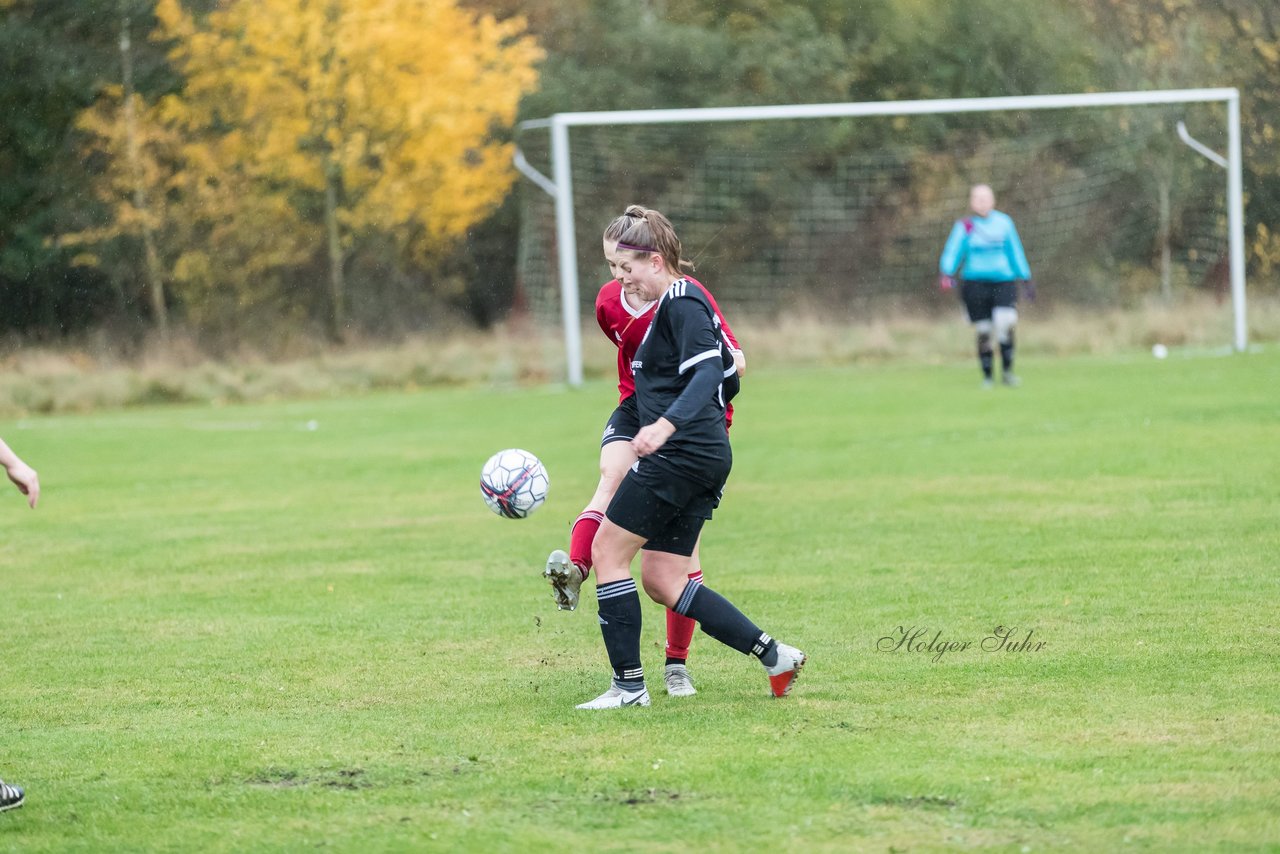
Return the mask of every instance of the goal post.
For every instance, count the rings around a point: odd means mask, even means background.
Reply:
[[[519,132],[548,129],[552,175],[549,179],[530,165],[518,148],[515,166],[554,198],[556,252],[568,384],[578,386],[583,378],[577,242],[575,237],[574,192],[570,152],[570,129],[585,127],[771,121],[785,120],[923,116],[968,113],[981,113],[1219,103],[1227,109],[1226,202],[1229,279],[1233,318],[1233,348],[1240,352],[1247,348],[1242,167],[1239,92],[1236,88],[1192,89],[902,101],[557,113],[549,118],[521,122]],[[1195,150],[1208,157],[1202,146]]]

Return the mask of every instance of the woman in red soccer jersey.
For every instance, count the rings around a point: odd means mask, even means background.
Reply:
[[[632,205],[606,228],[603,237],[603,253],[615,278],[600,288],[596,301],[596,318],[603,333],[618,349],[619,404],[606,423],[601,442],[600,478],[595,494],[572,526],[569,554],[558,548],[550,554],[544,574],[551,583],[558,609],[571,611],[577,607],[580,587],[592,568],[591,547],[605,510],[627,471],[636,463],[638,456],[630,443],[640,428],[631,362],[652,321],[657,300],[647,301],[636,293],[627,293],[617,278],[617,243],[622,234],[636,221],[643,218],[646,209]],[[685,664],[697,622],[668,608],[665,679],[670,696],[688,696],[696,693]],[[745,356],[713,298],[699,282],[715,310],[721,333],[733,357],[737,377],[745,372]],[[702,576],[698,550],[695,546],[688,578],[701,582]],[[732,422],[732,404],[726,406],[726,430]]]

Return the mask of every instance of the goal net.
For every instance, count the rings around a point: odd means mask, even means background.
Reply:
[[[656,208],[670,216],[697,271],[732,317],[775,317],[781,312],[809,313],[836,322],[867,322],[903,314],[954,315],[957,301],[936,288],[939,253],[954,222],[966,214],[969,186],[987,182],[1019,229],[1037,283],[1039,312],[1066,306],[1105,311],[1206,293],[1222,299],[1224,317],[1230,313],[1227,182],[1222,168],[1181,142],[1175,128],[1183,120],[1210,149],[1227,150],[1227,110],[1223,103],[1165,104],[854,117],[587,125],[571,127],[569,154],[580,317],[590,320],[595,291],[610,277],[600,252],[603,227],[632,202]],[[551,326],[565,317],[557,254],[555,197],[533,181],[522,181],[519,282],[534,318]],[[526,129],[520,147],[533,168],[550,175],[554,159],[546,129]]]

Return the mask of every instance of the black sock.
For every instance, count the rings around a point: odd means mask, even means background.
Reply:
[[[1014,356],[1014,334],[1012,328],[1008,333],[1008,341],[1000,343],[1000,349],[1002,361],[1002,368],[1004,374],[1012,373]]]
[[[731,603],[722,596],[699,582],[690,580],[687,584],[679,600],[673,610],[697,621],[705,633],[724,644],[742,653],[754,655],[769,667],[777,661],[776,642],[744,615]]]
[[[644,687],[643,674],[640,657],[640,644],[642,615],[640,599],[633,578],[597,585],[598,611],[601,631],[616,683],[620,688],[630,691],[638,691]]]
[[[977,337],[978,354],[981,367],[983,374],[986,379],[991,379],[993,374],[993,354],[991,346],[991,341],[989,333],[979,333]]]
[[[667,657],[665,663],[666,666],[675,665],[686,665],[686,659],[677,658],[671,657]]]

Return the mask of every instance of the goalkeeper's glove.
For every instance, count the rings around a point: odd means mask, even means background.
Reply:
[[[1022,282],[1024,293],[1029,302],[1035,302],[1037,292],[1034,280],[1028,279]]]
[[[952,290],[956,285],[956,280],[952,276],[945,274],[941,274],[938,282],[940,290],[944,292]]]

